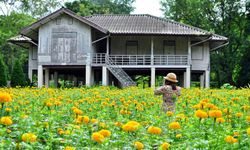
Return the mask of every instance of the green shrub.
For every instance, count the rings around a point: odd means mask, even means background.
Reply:
[[[0,87],[6,86],[7,82],[7,78],[6,69],[5,63],[4,63],[2,55],[0,53]]]
[[[12,72],[11,77],[11,86],[13,87],[20,86],[24,86],[26,85],[26,81],[24,73],[22,67],[21,62],[20,64],[19,60],[15,60],[15,61]]]

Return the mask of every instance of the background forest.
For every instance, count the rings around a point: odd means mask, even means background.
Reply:
[[[250,82],[250,0],[161,0],[161,9],[165,17],[170,19],[204,29],[214,33],[220,34],[229,38],[229,44],[226,46],[215,51],[211,52],[211,80],[215,85],[219,87],[225,83],[229,83],[238,87],[247,86]],[[77,0],[64,3],[60,0],[0,0],[0,86],[6,86],[6,80],[15,80],[19,77],[21,81],[28,81],[27,77],[28,51],[23,48],[8,43],[8,39],[17,35],[22,28],[34,22],[40,18],[63,6],[73,11],[79,15],[86,16],[94,14],[130,14],[134,9],[132,5],[135,0]],[[12,82],[16,84],[14,86],[28,84],[28,82]]]

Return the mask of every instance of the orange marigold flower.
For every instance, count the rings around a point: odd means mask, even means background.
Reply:
[[[199,118],[207,118],[208,116],[208,115],[205,111],[199,110],[198,109],[195,113],[195,116]]]
[[[238,142],[236,141],[239,141],[232,136],[227,136],[225,139],[225,141],[228,143],[232,143],[230,144],[234,143]]]
[[[1,117],[0,121],[1,123],[2,124],[7,126],[8,125],[12,125],[13,123],[13,122],[11,118],[12,117],[5,116],[7,117]]]
[[[98,132],[103,135],[105,137],[109,137],[111,134],[112,133],[108,130],[103,129]]]
[[[225,119],[223,118],[216,118],[216,122],[219,123],[224,123],[225,121]]]
[[[172,129],[180,129],[181,127],[179,123],[177,122],[173,122],[169,124],[169,128]]]
[[[37,136],[35,134],[31,133],[24,133],[22,136],[22,141],[27,142],[36,142],[37,138]]]
[[[83,116],[83,122],[87,124],[88,122],[89,124],[89,120],[90,120],[88,116]]]
[[[83,114],[82,110],[78,109],[79,108],[75,108],[74,110],[73,108],[73,112],[78,115],[82,115]]]
[[[143,149],[144,147],[144,146],[141,142],[137,141],[134,143],[135,148],[139,150]]]
[[[95,124],[96,123],[99,121],[96,119],[91,119],[91,123]]]
[[[97,141],[95,142],[102,143],[105,139],[105,137],[101,134],[98,132],[94,132],[92,135],[92,140]]]
[[[11,94],[5,93],[0,92],[0,103],[11,102],[12,100],[12,99],[10,95]]]
[[[162,131],[161,128],[158,127],[150,126],[147,131],[152,134],[157,134],[157,135],[161,134]]]
[[[118,127],[121,127],[122,125],[122,123],[120,122],[115,122],[114,125]]]
[[[166,114],[168,117],[173,116],[174,113],[171,111],[167,111]]]
[[[216,118],[221,118],[222,116],[222,112],[219,110],[213,110],[209,111],[209,117]]]
[[[170,144],[166,142],[165,142],[161,145],[161,149],[163,150],[167,150],[170,146]]]

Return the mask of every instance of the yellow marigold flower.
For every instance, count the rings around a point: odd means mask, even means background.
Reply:
[[[22,141],[27,142],[36,142],[37,138],[37,136],[35,134],[31,133],[24,133],[22,136]]]
[[[250,116],[246,116],[247,123],[248,122],[250,122]]]
[[[98,132],[94,132],[92,135],[92,140],[97,141],[95,142],[102,143],[105,139],[105,137],[101,134]]]
[[[170,144],[166,142],[165,142],[161,145],[161,149],[163,150],[167,150],[170,146]]]
[[[177,122],[173,122],[169,124],[169,128],[172,129],[180,129],[181,127],[179,123]]]
[[[0,103],[11,102],[12,100],[12,99],[10,95],[11,94],[5,93],[0,92]]]
[[[238,141],[238,140],[231,136],[227,136],[225,139],[225,141],[228,143],[232,143],[230,144],[235,143]]]
[[[176,138],[178,138],[178,139],[182,137],[182,134],[176,134]]]
[[[12,131],[9,129],[6,130],[7,133],[11,133]]]
[[[47,107],[51,107],[53,104],[50,102],[45,102],[45,104]]]
[[[144,146],[141,142],[137,141],[133,143],[135,144],[134,145],[136,149],[140,150],[144,148]]]
[[[62,135],[63,133],[64,135],[64,130],[62,128],[58,128],[57,130],[58,134]]]
[[[161,134],[162,131],[161,128],[158,127],[150,126],[147,131],[152,134],[157,134],[157,135]]]
[[[238,137],[239,136],[239,132],[236,131],[232,134],[234,134],[234,137]]]
[[[125,131],[135,131],[139,128],[140,124],[138,122],[134,121],[129,121],[129,122],[122,126],[122,129]]]
[[[243,116],[243,113],[239,112],[235,114],[237,118],[238,117],[239,118]]]
[[[87,123],[85,124],[89,123],[89,119],[90,120],[88,116],[83,116],[83,119],[84,123]]]
[[[2,117],[0,120],[1,124],[8,126],[6,125],[12,125],[13,123],[12,119],[10,118],[12,117],[5,116],[7,117]]]
[[[195,116],[199,118],[207,118],[208,116],[208,115],[205,111],[199,110],[198,109],[195,113]]]
[[[232,112],[227,108],[226,108],[222,110],[224,111],[223,112],[227,115],[228,115]]]
[[[216,122],[219,123],[224,123],[225,121],[225,119],[223,118],[216,118]]]
[[[112,134],[111,133],[109,130],[105,130],[103,129],[98,132],[103,135],[104,137],[108,137]]]
[[[13,110],[10,108],[5,108],[6,113],[7,112],[11,112]]]
[[[250,135],[250,126],[247,130],[247,133],[249,137]]]
[[[101,128],[107,128],[107,126],[104,122],[100,122],[99,125]]]
[[[28,118],[28,115],[22,115],[21,118],[24,119]]]
[[[209,117],[216,118],[221,118],[222,116],[222,112],[219,110],[213,110],[209,111]]]
[[[120,122],[115,122],[114,125],[118,127],[121,127],[122,125],[122,123]]]
[[[63,149],[66,150],[75,150],[77,148],[73,147],[67,146]]]
[[[91,119],[91,123],[95,124],[96,123],[99,121],[96,119]]]
[[[82,115],[83,114],[82,110],[78,109],[79,108],[75,108],[74,110],[73,108],[73,112],[78,115]]]
[[[173,116],[174,113],[171,111],[167,111],[166,114],[168,117]]]

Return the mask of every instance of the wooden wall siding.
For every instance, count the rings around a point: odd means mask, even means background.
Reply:
[[[82,65],[86,63],[86,59],[85,54],[95,51],[91,43],[91,27],[81,22],[66,15],[62,15],[57,18],[47,23],[40,27],[39,31],[39,35],[38,58],[38,63],[43,64],[50,65],[63,63],[69,64]]]
[[[150,55],[151,53],[151,37],[149,36],[112,36],[111,39],[111,54],[125,54],[129,53],[126,50],[126,41],[138,41],[138,55],[142,55],[145,54]],[[188,51],[187,50],[187,38],[185,37],[171,37],[155,36],[154,39],[154,54],[163,55],[163,44],[165,40],[174,40],[176,43],[176,55],[187,55]]]
[[[202,59],[192,59],[192,70],[205,70],[209,69],[210,65],[209,67],[210,61],[209,45],[209,43],[207,42],[203,44],[203,50],[195,51],[196,53],[198,52],[203,54],[196,54],[194,55],[198,56],[196,55],[203,56]],[[192,53],[194,52],[193,50]]]

